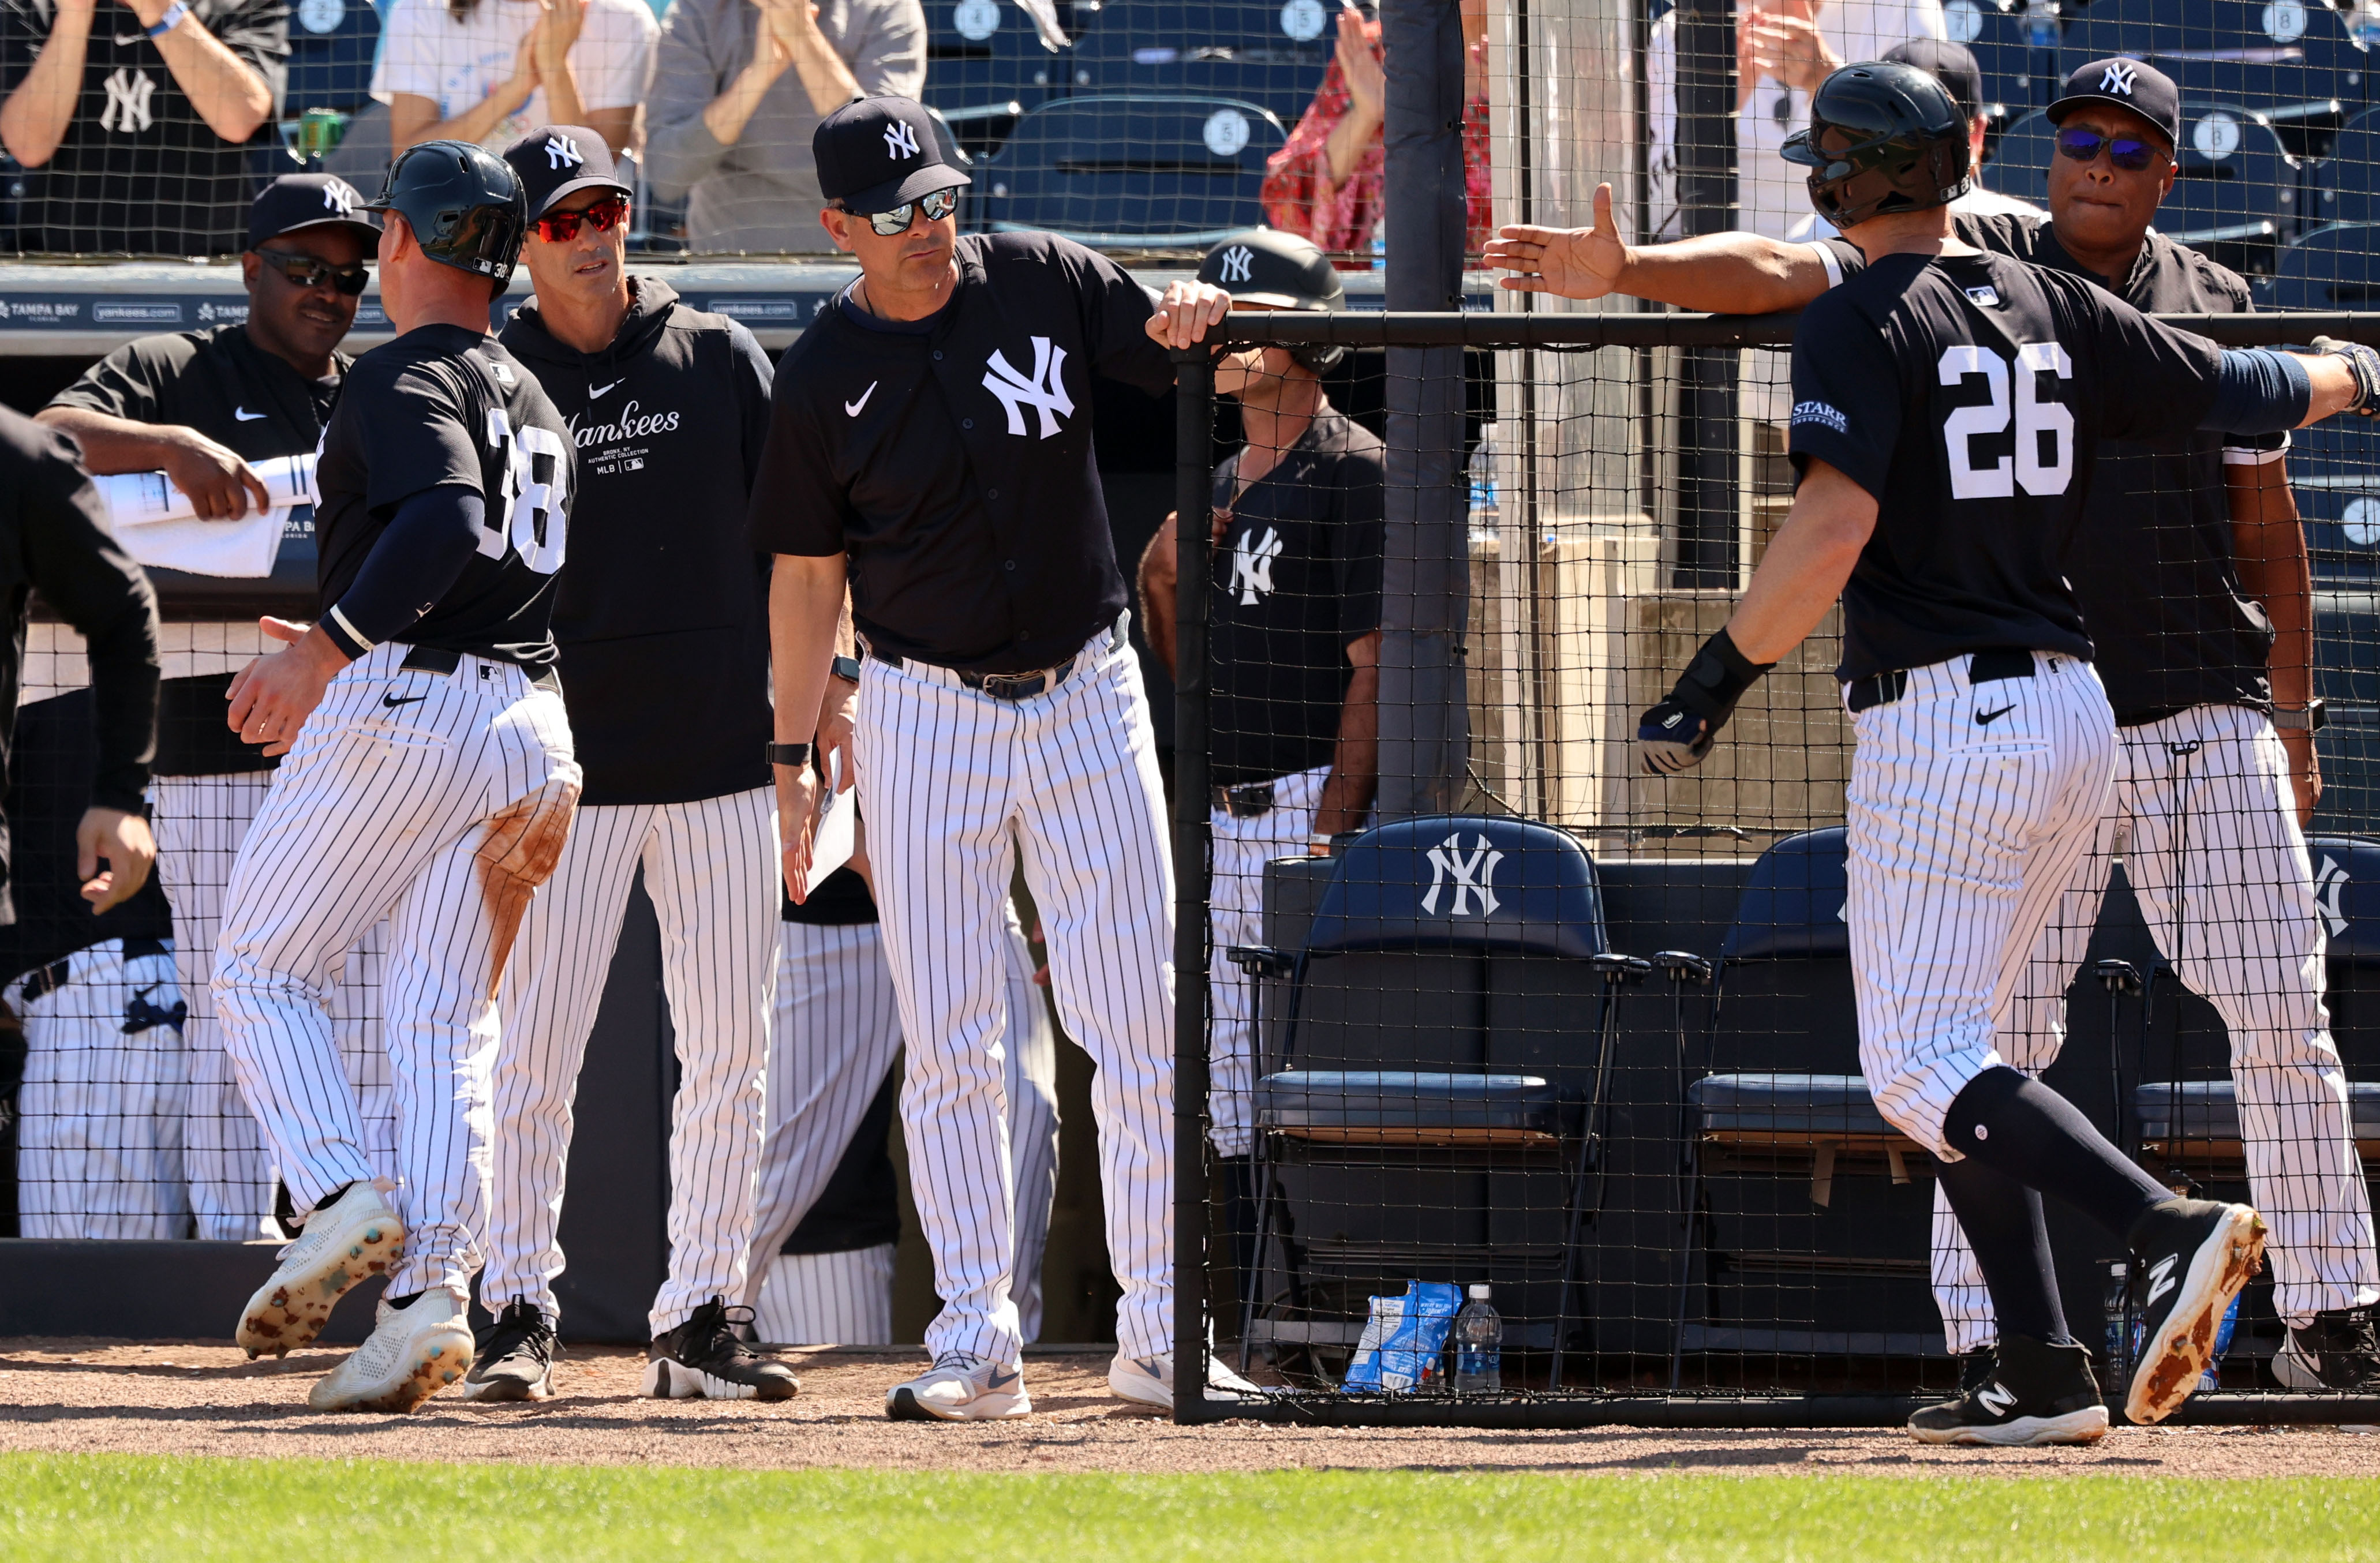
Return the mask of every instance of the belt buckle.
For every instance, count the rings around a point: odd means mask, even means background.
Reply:
[[[981,692],[992,698],[1014,702],[1038,696],[1048,687],[1049,674],[1045,672],[1016,675],[983,675],[979,686]]]

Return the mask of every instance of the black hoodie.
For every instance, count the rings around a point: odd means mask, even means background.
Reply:
[[[499,336],[505,348],[531,369],[575,433],[579,476],[552,622],[563,685],[584,781],[583,805],[684,803],[771,785],[762,748],[773,736],[768,674],[767,563],[746,541],[747,498],[767,430],[773,370],[753,335],[731,319],[686,308],[664,282],[632,276],[632,308],[611,346],[590,356],[561,343],[544,328],[535,298],[526,301]]]

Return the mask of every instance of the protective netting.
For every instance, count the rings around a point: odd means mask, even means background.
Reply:
[[[1177,774],[1208,778],[1181,817],[1186,874],[1210,959],[1196,996],[1184,943],[1184,1080],[1202,1052],[1212,1075],[1205,1108],[1185,1089],[1181,1133],[1206,1149],[1181,1253],[1199,1272],[1217,1351],[1303,1415],[1337,1416],[1755,1416],[1738,1398],[1838,1396],[1832,1414],[1866,1415],[1956,1384],[1963,1354],[1994,1339],[1988,1293],[1936,1198],[1934,1157],[1877,1111],[1862,1073],[1845,831],[1852,752],[1837,610],[1744,697],[1707,761],[1676,778],[1642,774],[1631,751],[1638,721],[1729,614],[1791,506],[1793,480],[1761,381],[1791,324],[1697,327],[1675,317],[1496,319],[1391,318],[1318,383],[1276,346],[1262,374],[1232,358],[1215,375],[1211,557],[1181,564],[1207,586],[1183,644],[1206,668],[1181,708]],[[2116,692],[2174,680],[2224,624],[2249,624],[2260,662],[2225,675],[2260,687],[2264,622],[2280,626],[2269,678],[2325,698],[2321,797],[2301,830],[2305,778],[2251,694],[2123,712],[2107,811],[2005,980],[1998,1042],[2168,1187],[2255,1204],[2275,1230],[2267,1264],[2229,1323],[2221,1387],[2285,1417],[2284,1323],[2368,1304],[2379,1284],[2361,1155],[2379,1121],[2380,1037],[2368,1016],[2380,815],[2371,771],[2373,597],[2344,507],[2380,491],[2380,431],[2344,418],[2301,431],[2278,460],[2233,455],[2207,494],[2180,499],[2172,463],[2140,446],[2106,446],[2086,523],[2124,529],[2122,567],[2076,583],[2083,600],[2140,601],[2180,558],[2223,557],[2198,596],[2148,594],[2154,630],[2103,651]],[[2120,1242],[2051,1199],[2050,1230],[2066,1319],[2120,1397],[2141,1296]],[[1427,421],[1390,418],[1430,341],[1468,343],[1462,539],[1428,525]],[[1429,681],[1432,560],[1448,544],[1468,563],[1451,682]],[[1501,1323],[1498,1388],[1466,1374],[1457,1315],[1479,1286]],[[1979,716],[2026,693],[2023,671],[1974,670]],[[2303,321],[2229,325],[2227,342],[2303,340]],[[1946,970],[1971,957],[1945,927],[1925,959]],[[2228,1394],[2193,1401],[2196,1416],[2246,1414]],[[1262,316],[1238,315],[1233,340],[1266,341]],[[1711,416],[1712,372],[1743,414]],[[1732,1411],[1682,1412],[1672,1395],[1730,1402]],[[1397,735],[1459,733],[1439,751]]]

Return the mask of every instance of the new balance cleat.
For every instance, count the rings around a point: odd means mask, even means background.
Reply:
[[[2125,1404],[2126,1415],[2135,1424],[2153,1424],[2172,1413],[2200,1387],[2201,1376],[2213,1359],[2217,1328],[2228,1305],[2260,1267],[2266,1227],[2256,1212],[2246,1206],[2177,1198],[2160,1203],[2148,1217],[2136,1253],[2135,1286],[2140,1290],[2141,1359],[2134,1368]]]
[[[2104,1436],[2110,1422],[2084,1348],[2077,1344],[2055,1345],[2011,1335],[2000,1342],[1982,1380],[1952,1401],[1922,1410],[1910,1418],[1907,1430],[1920,1442],[1939,1445],[2030,1446],[2092,1443]],[[1962,1368],[1979,1353],[1961,1354]]]

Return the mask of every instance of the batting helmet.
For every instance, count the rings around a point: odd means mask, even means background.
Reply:
[[[1787,161],[1811,169],[1806,182],[1817,212],[1841,230],[1883,212],[1924,210],[1947,204],[1970,189],[1969,127],[1949,92],[1933,74],[1909,64],[1875,62],[1847,66],[1830,74],[1813,95],[1809,127],[1786,139],[1780,153]]]
[[[424,254],[430,259],[486,278],[494,285],[492,297],[500,297],[508,286],[524,237],[527,217],[525,195],[516,175],[505,162],[474,143],[442,139],[417,144],[397,157],[387,173],[381,192],[365,209],[402,214]]]
[[[1344,309],[1344,290],[1335,269],[1321,250],[1305,237],[1260,226],[1231,236],[1208,249],[1198,271],[1198,279],[1231,292],[1234,302],[1283,309],[1335,311]],[[1345,346],[1309,345],[1291,348],[1293,360],[1318,373],[1334,367],[1346,354]]]

